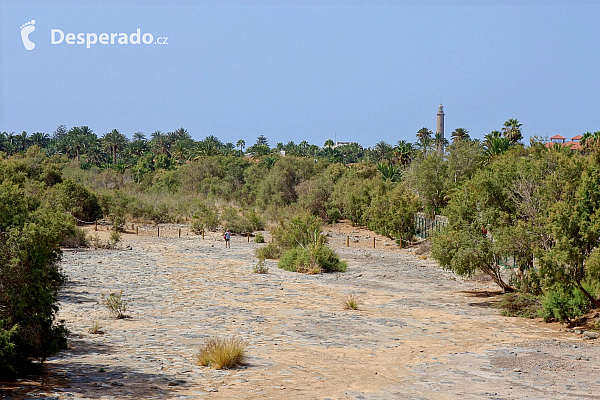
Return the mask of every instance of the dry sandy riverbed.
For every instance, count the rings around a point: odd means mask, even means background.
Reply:
[[[237,398],[326,399],[444,399],[465,398],[514,399],[530,398],[549,399],[598,398],[600,394],[600,345],[595,341],[584,341],[581,336],[559,331],[560,325],[500,316],[494,305],[494,287],[485,283],[462,280],[439,269],[433,261],[422,260],[379,239],[377,249],[372,249],[372,233],[342,226],[334,229],[330,243],[350,265],[346,273],[309,276],[279,270],[274,262],[268,262],[269,274],[253,274],[255,244],[234,236],[231,249],[225,249],[220,235],[195,236],[184,233],[181,238],[173,237],[178,228],[171,226],[171,237],[124,235],[120,250],[65,250],[62,266],[70,279],[61,292],[59,318],[65,320],[71,332],[68,349],[47,360],[47,375],[37,381],[19,381],[3,393],[6,398],[99,399],[177,398],[182,399]],[[247,364],[240,369],[217,371],[193,364],[197,348],[208,336],[239,336],[249,343]],[[122,290],[130,305],[130,319],[110,319],[106,308],[99,303],[101,293]],[[342,301],[352,292],[360,299],[359,311],[343,310]],[[106,333],[99,335],[87,333],[95,319]],[[352,236],[350,248],[345,248],[347,234]]]

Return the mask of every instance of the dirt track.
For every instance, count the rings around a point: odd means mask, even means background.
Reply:
[[[463,281],[436,267],[435,263],[378,241],[379,248],[373,251],[368,232],[342,226],[333,233],[331,244],[349,264],[347,273],[310,276],[282,271],[271,261],[268,274],[253,274],[255,244],[234,236],[231,249],[226,250],[219,236],[170,238],[124,235],[121,250],[65,251],[63,266],[70,280],[61,293],[61,317],[71,331],[70,349],[48,359],[48,373],[41,382],[23,381],[4,396],[42,396],[73,399],[198,398],[367,399],[520,398],[597,398],[600,391],[600,345],[570,333],[558,332],[560,325],[500,316],[493,306],[495,288],[484,282]],[[208,336],[239,336],[248,342],[248,364],[238,370],[216,371],[194,365],[196,349]],[[109,319],[106,308],[98,303],[102,292],[121,290],[130,304],[130,319]],[[361,303],[358,311],[343,310],[342,301],[350,292],[357,295]],[[106,333],[100,336],[87,333],[93,321],[98,319]],[[362,239],[345,248],[345,236],[349,234]]]

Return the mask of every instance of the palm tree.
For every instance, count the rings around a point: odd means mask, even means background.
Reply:
[[[138,140],[136,139],[129,144],[128,149],[129,153],[137,157],[141,157],[144,153],[148,151],[148,146],[146,142],[142,140]]]
[[[444,152],[444,148],[448,145],[448,141],[449,140],[445,139],[443,132],[436,132],[433,142],[435,144],[436,150],[439,156],[442,156]]]
[[[227,142],[221,147],[220,151],[222,155],[227,156],[231,155],[233,153],[236,146],[231,142]]]
[[[505,152],[510,148],[511,144],[510,139],[503,137],[491,136],[488,141],[487,136],[484,144],[485,152],[486,156],[487,154],[491,159]]]
[[[89,146],[86,153],[85,158],[88,163],[98,166],[106,162],[106,153],[103,151],[101,142],[94,136],[90,141]]]
[[[151,142],[152,151],[156,154],[164,154],[170,157],[170,152],[171,144],[168,135],[163,134],[161,131],[156,131],[151,134],[152,137]]]
[[[404,166],[408,165],[412,159],[414,151],[413,145],[405,140],[399,140],[394,151],[394,158],[396,158],[397,162]]]
[[[113,165],[116,165],[117,152],[123,149],[127,143],[127,138],[116,129],[113,129],[111,132],[107,133],[103,136],[103,141],[106,148],[110,149],[113,161]]]
[[[508,119],[503,126],[502,131],[505,137],[512,143],[517,143],[523,138],[521,128],[522,124],[516,119]]]
[[[29,142],[29,140],[28,135],[26,131],[22,131],[22,133],[20,134],[15,136],[15,139],[17,151],[25,151],[28,146]]]
[[[189,149],[186,143],[186,141],[182,140],[178,140],[172,147],[172,153],[173,157],[179,161],[181,163],[182,163],[189,151]]]
[[[245,141],[243,139],[239,139],[236,144],[237,146],[240,150],[240,155],[244,154],[243,153],[243,151],[246,145]]]
[[[135,132],[133,135],[133,140],[136,141],[140,141],[145,142],[148,140],[143,132]]]
[[[46,147],[49,142],[49,135],[45,133],[41,132],[36,132],[31,135],[30,140],[33,145],[37,145],[41,148]]]
[[[600,131],[598,131],[593,133],[589,132],[584,133],[580,139],[580,143],[583,149],[586,153],[590,153],[595,150],[600,149]]]
[[[325,147],[329,148],[333,148],[335,145],[334,141],[330,139],[329,139],[325,141],[324,146]]]
[[[470,137],[468,133],[469,132],[466,128],[459,127],[454,130],[451,134],[452,141],[453,143],[457,141],[470,139]]]
[[[173,142],[184,140],[188,140],[192,139],[190,135],[187,130],[182,127],[171,133],[171,135],[174,140]]]
[[[389,180],[393,182],[398,182],[401,180],[402,176],[400,167],[392,165],[391,163],[380,163],[377,165],[377,169],[382,175],[384,180]]]
[[[432,143],[432,131],[425,127],[424,127],[419,130],[418,130],[416,135],[417,139],[417,146],[426,154],[428,149],[431,147]]]
[[[64,138],[66,149],[68,151],[72,154],[75,153],[75,157],[78,162],[80,161],[80,155],[82,151],[88,146],[88,139],[92,132],[87,126],[82,127],[74,127],[69,130],[67,134]]]
[[[217,155],[219,150],[217,143],[214,139],[217,139],[213,136],[210,136],[197,143],[196,152],[199,155],[196,157],[208,157]]]
[[[501,132],[496,130],[495,130],[493,131],[492,131],[488,134],[484,136],[484,146],[487,146],[492,140],[497,138],[501,138]]]
[[[380,161],[387,160],[391,158],[391,154],[393,149],[391,145],[390,145],[384,141],[379,141],[375,146],[373,150],[374,154],[378,161]]]
[[[421,152],[425,155],[427,155],[428,151],[433,148],[433,140],[432,138],[428,136],[424,136],[423,138],[419,140],[415,143],[415,147],[421,150]]]

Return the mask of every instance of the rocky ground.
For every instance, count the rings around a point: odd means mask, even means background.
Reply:
[[[495,306],[497,290],[487,282],[465,281],[439,269],[434,262],[396,248],[380,237],[373,250],[371,233],[343,226],[332,230],[330,243],[349,264],[346,274],[303,275],[278,269],[275,262],[267,262],[269,274],[253,274],[255,244],[239,236],[233,237],[231,249],[225,249],[220,235],[210,234],[203,239],[185,231],[179,239],[177,228],[172,226],[156,238],[151,230],[125,235],[119,250],[65,250],[62,265],[69,279],[60,296],[60,315],[71,332],[68,349],[47,360],[47,374],[41,378],[0,385],[4,398],[105,399],[171,398],[176,399],[242,398],[323,399],[433,399],[476,398],[505,399],[588,399],[600,397],[600,346],[597,340],[584,340],[583,335],[560,331],[561,325],[501,316]],[[248,342],[246,364],[239,369],[218,371],[194,365],[198,347],[209,337],[237,336]],[[128,319],[112,319],[100,301],[101,294],[121,290],[129,304]],[[359,311],[345,310],[341,304],[350,293],[359,297]],[[88,333],[95,320],[105,334]],[[351,236],[350,247],[346,247],[346,236]]]

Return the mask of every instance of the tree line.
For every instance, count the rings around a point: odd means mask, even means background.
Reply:
[[[538,137],[523,145],[522,125],[514,118],[480,140],[470,138],[468,129],[456,128],[448,141],[425,128],[418,130],[415,143],[400,141],[394,145],[383,142],[366,149],[357,144],[337,146],[329,139],[321,147],[304,142],[270,145],[262,134],[248,149],[244,141],[224,143],[212,135],[195,142],[184,128],[167,133],[154,132],[149,140],[140,132],[129,139],[115,129],[99,137],[87,127],[59,127],[51,137],[42,133],[0,134],[0,309],[0,371],[3,375],[20,373],[37,358],[43,358],[65,344],[65,328],[55,322],[57,292],[64,278],[59,271],[60,246],[81,244],[85,241],[74,220],[92,221],[106,217],[118,228],[127,221],[150,222],[189,222],[198,231],[226,227],[237,233],[266,229],[283,232],[289,221],[305,221],[311,232],[316,225],[345,219],[406,244],[414,241],[416,212],[448,216],[449,225],[433,238],[432,254],[442,266],[465,276],[483,272],[503,290],[528,296],[541,303],[545,319],[571,319],[600,304],[600,214],[600,132],[583,134],[581,153],[559,145],[548,146]],[[343,269],[319,241],[313,244],[313,253],[292,252],[287,258],[289,269],[302,270],[316,259]]]

